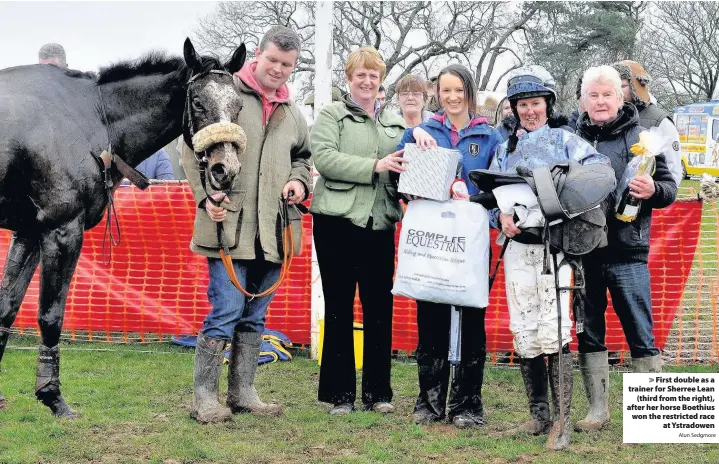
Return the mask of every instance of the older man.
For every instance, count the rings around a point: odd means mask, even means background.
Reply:
[[[194,373],[194,405],[191,416],[201,423],[216,422],[231,418],[231,413],[248,412],[259,415],[272,415],[281,413],[281,406],[262,402],[253,386],[265,322],[266,311],[274,294],[248,299],[229,282],[229,275],[220,258],[216,222],[223,222],[227,233],[235,272],[241,284],[252,293],[261,293],[269,289],[280,276],[282,258],[281,239],[278,244],[277,230],[281,225],[281,196],[293,205],[307,199],[312,185],[310,172],[311,160],[308,129],[304,118],[290,97],[286,83],[297,64],[300,51],[300,37],[288,27],[274,26],[266,33],[255,50],[255,61],[246,64],[235,76],[236,87],[242,98],[243,106],[237,120],[247,135],[246,150],[242,158],[242,167],[228,196],[218,192],[212,195],[216,201],[222,201],[220,208],[207,201],[194,152],[184,144],[182,152],[183,166],[198,205],[191,247],[194,252],[207,257],[209,275],[208,296],[211,308],[198,335]],[[227,407],[218,402],[218,381],[226,345],[230,340],[232,346],[229,365]],[[299,254],[301,227],[293,227],[295,254]],[[296,207],[290,206],[289,217],[299,219]]]
[[[64,48],[60,44],[54,43],[49,43],[42,46],[38,52],[39,64],[50,64],[65,68],[68,67]]]
[[[598,430],[609,421],[607,394],[608,388],[608,359],[605,341],[605,313],[607,305],[607,288],[611,294],[614,309],[622,325],[632,358],[632,367],[635,372],[661,372],[661,355],[654,342],[649,273],[648,269],[649,239],[653,208],[665,208],[676,199],[677,185],[668,168],[664,153],[656,156],[656,172],[652,175],[635,176],[629,183],[632,196],[642,200],[640,212],[633,222],[621,222],[614,216],[614,204],[619,198],[611,198],[608,216],[608,246],[586,256],[583,260],[586,286],[575,298],[575,304],[584,309],[584,332],[578,333],[580,366],[590,406],[588,416],[574,425],[577,430]],[[639,133],[646,129],[640,127],[638,111],[634,105],[623,102],[621,80],[616,70],[608,65],[587,69],[582,80],[582,99],[585,111],[577,122],[577,134],[593,144],[599,152],[609,157],[619,183],[630,158],[629,147],[639,141]]]
[[[658,127],[665,139],[664,153],[666,157],[666,163],[675,181],[678,186],[683,177],[683,173],[678,132],[670,116],[651,101],[649,90],[650,77],[641,64],[630,60],[625,60],[612,65],[618,72],[622,81],[623,98],[625,102],[630,102],[637,107],[639,114],[639,124],[644,128]]]

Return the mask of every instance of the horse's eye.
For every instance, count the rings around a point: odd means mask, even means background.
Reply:
[[[202,112],[203,110],[204,112],[204,108],[199,99],[194,99],[193,98],[192,103],[193,110]]]

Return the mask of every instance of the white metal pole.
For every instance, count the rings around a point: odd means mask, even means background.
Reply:
[[[325,106],[331,103],[332,85],[332,47],[333,25],[333,1],[321,1],[317,3],[315,15],[315,67],[314,90],[314,109],[313,120],[316,121],[320,111]],[[312,251],[311,290],[311,359],[317,359],[319,351],[319,335],[320,331],[318,321],[324,318],[324,302],[321,282],[315,249],[313,241]]]

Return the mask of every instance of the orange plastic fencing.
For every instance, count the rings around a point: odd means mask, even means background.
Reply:
[[[102,234],[104,222],[86,234],[81,257],[69,292],[64,327],[71,337],[112,342],[164,340],[170,335],[192,334],[197,331],[209,309],[206,293],[207,281],[206,260],[188,250],[196,207],[190,189],[185,182],[155,184],[144,193],[132,186],[118,188],[116,202],[122,233],[122,245],[114,248],[111,266],[102,265]],[[707,335],[701,321],[716,328],[716,303],[719,286],[716,275],[719,246],[716,235],[716,213],[712,219],[711,244],[708,254],[701,228],[703,204],[696,200],[677,202],[667,209],[654,211],[650,263],[655,331],[658,345],[672,353],[678,363],[714,361],[719,353],[715,328]],[[290,275],[273,300],[268,313],[268,327],[285,332],[295,344],[310,344],[311,266],[311,216],[303,218],[304,249],[302,255],[294,259]],[[492,352],[512,352],[512,338],[509,332],[502,267],[491,294],[486,323],[488,350]],[[415,304],[412,300],[397,297],[394,303],[393,350],[411,352],[416,348]],[[38,274],[33,279],[14,327],[24,333],[37,333]],[[628,348],[616,316],[611,309],[607,311],[607,343],[611,351],[623,352]],[[0,232],[0,264],[3,267],[11,234],[4,230]],[[361,321],[361,310],[358,301],[355,310],[357,319]],[[499,247],[493,246],[494,260],[499,255]]]

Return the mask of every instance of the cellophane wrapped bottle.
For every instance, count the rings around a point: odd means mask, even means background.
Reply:
[[[620,181],[618,184],[616,192],[618,196],[615,205],[615,215],[618,220],[625,222],[631,222],[636,219],[641,209],[642,204],[642,200],[630,195],[630,190],[629,183],[634,177],[645,175],[653,175],[656,169],[656,156],[660,153],[663,142],[663,137],[657,128],[651,128],[640,133],[639,136],[640,141],[631,146],[630,151],[634,156],[627,165]]]

